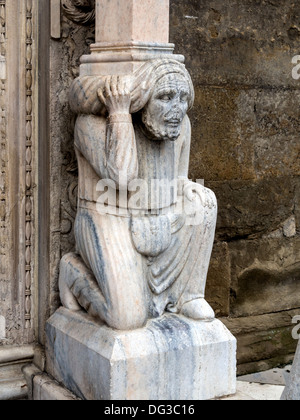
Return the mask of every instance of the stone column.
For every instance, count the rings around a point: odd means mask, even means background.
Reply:
[[[79,114],[75,131],[79,164],[79,203],[77,223],[77,245],[86,251],[86,255],[69,254],[62,259],[60,273],[60,289],[63,306],[52,316],[46,326],[46,371],[79,398],[90,400],[186,400],[211,399],[235,393],[236,385],[236,340],[219,320],[214,319],[213,312],[204,299],[204,290],[197,288],[197,279],[204,284],[213,241],[216,206],[214,195],[202,186],[196,186],[187,180],[190,128],[186,114],[193,102],[193,87],[188,73],[183,65],[184,56],[172,54],[175,46],[169,43],[169,0],[96,0],[96,43],[91,46],[91,54],[81,58],[80,78],[74,82],[71,97],[72,109]],[[142,209],[147,215],[136,219],[130,213],[119,218],[110,213],[107,217],[97,213],[95,194],[97,180],[105,178],[106,170],[110,178],[114,177],[114,163],[130,162],[128,172],[137,178],[135,161],[152,175],[154,155],[161,159],[156,147],[163,144],[167,148],[164,156],[166,172],[176,166],[185,173],[186,187],[204,212],[203,221],[207,228],[185,228],[185,217],[161,216],[159,212],[153,217],[148,217],[149,206]],[[181,96],[167,131],[173,142],[164,134],[158,134],[157,143],[135,123],[138,112],[146,109],[153,95],[154,83],[171,74],[172,92],[180,92]],[[155,267],[152,282],[146,270],[157,257],[158,268],[166,278],[156,284]],[[103,104],[108,112],[110,106],[104,100],[117,96],[117,112],[108,116],[103,114]],[[176,160],[173,146],[180,136],[181,149],[182,168]],[[105,146],[105,135],[115,128],[110,149]],[[118,100],[124,104],[129,97],[131,101],[129,112],[118,106]],[[131,80],[131,93],[125,87],[124,80]],[[168,102],[168,91],[161,100]],[[125,75],[127,79],[108,77]],[[118,159],[120,151],[126,158]],[[174,268],[170,264],[178,258]],[[149,110],[149,119],[155,117]],[[139,142],[139,152],[134,142]],[[170,254],[163,254],[170,247]],[[185,261],[184,255],[191,255]]]
[[[136,0],[96,0],[96,46],[101,49],[106,46],[116,48],[122,47],[129,48],[135,46],[151,45],[155,43],[160,44],[167,44],[169,41],[169,0],[146,0],[142,1]]]
[[[169,43],[169,0],[147,0],[142,2],[138,0],[98,0],[96,3],[96,43],[91,46],[91,54],[87,56],[82,57],[81,75],[94,75],[127,74],[134,71],[144,61],[156,58],[171,57],[180,61],[184,61],[184,57],[179,55],[173,55],[175,45]]]

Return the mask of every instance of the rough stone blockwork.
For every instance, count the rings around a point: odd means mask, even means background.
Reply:
[[[208,282],[207,297],[219,316],[230,317],[226,323],[238,340],[238,358],[240,373],[271,367],[291,360],[297,344],[291,335],[293,316],[300,313],[299,288],[300,256],[299,222],[300,175],[299,156],[299,132],[300,126],[299,103],[300,80],[293,79],[292,74],[293,67],[292,58],[300,52],[299,8],[296,2],[266,0],[262,1],[244,0],[189,1],[173,0],[171,4],[171,42],[175,42],[177,51],[185,51],[186,63],[195,84],[196,102],[191,115],[193,135],[190,169],[190,179],[205,179],[206,185],[216,193],[219,205],[217,235]]]

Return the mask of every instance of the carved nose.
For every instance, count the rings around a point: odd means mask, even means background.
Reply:
[[[174,99],[174,102],[173,107],[177,109],[181,108],[180,107],[180,99],[178,98],[179,99]]]
[[[175,100],[172,107],[172,110],[178,114],[180,113],[180,104],[179,100]]]

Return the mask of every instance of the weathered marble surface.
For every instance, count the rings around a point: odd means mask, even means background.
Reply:
[[[47,325],[47,372],[79,397],[90,400],[204,400],[235,393],[236,385],[236,340],[220,321],[206,322],[189,320],[182,316],[170,314],[159,319],[149,321],[146,327],[132,331],[117,331],[109,328],[102,323],[96,323],[83,312],[74,313],[62,307],[50,319]]]
[[[281,398],[283,400],[300,400],[300,341],[299,341],[294,361],[291,371],[290,375],[289,375],[285,389]]]

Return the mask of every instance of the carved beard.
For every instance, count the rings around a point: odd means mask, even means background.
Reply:
[[[177,125],[162,124],[155,118],[152,117],[150,113],[144,110],[142,114],[142,121],[145,127],[147,133],[152,139],[157,140],[168,140],[173,141],[177,140],[181,133],[182,122]]]

